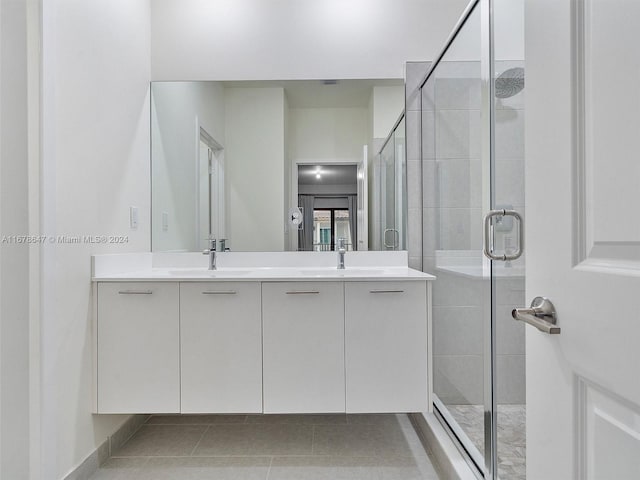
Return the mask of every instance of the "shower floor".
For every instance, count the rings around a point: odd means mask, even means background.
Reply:
[[[501,480],[525,480],[526,476],[526,405],[498,405],[498,475]],[[484,407],[480,405],[447,405],[447,409],[480,452],[484,452],[484,439],[483,416]]]

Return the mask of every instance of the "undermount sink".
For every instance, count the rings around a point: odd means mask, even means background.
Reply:
[[[284,267],[274,268],[243,268],[208,270],[207,268],[199,267],[190,268],[174,269],[167,271],[168,275],[177,277],[220,278],[240,277],[251,275],[261,277],[290,277],[294,278],[299,277],[370,277],[384,275],[387,271],[383,268],[361,268],[355,267],[343,269],[338,269],[334,267],[322,267],[305,269],[299,268]]]
[[[301,275],[314,276],[344,276],[348,275],[359,276],[366,276],[379,275],[385,272],[383,269],[372,269],[350,268],[341,269],[333,268],[327,268],[323,269],[318,269],[300,270]]]
[[[220,277],[231,277],[248,275],[250,272],[250,270],[229,270],[225,269],[217,270],[212,270],[201,268],[193,268],[189,269],[172,270],[168,272],[170,275],[179,276],[185,276]]]

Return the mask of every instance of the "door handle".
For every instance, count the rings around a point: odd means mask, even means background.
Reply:
[[[532,302],[530,308],[517,308],[512,310],[512,317],[516,320],[522,321],[531,325],[543,332],[550,334],[561,334],[561,329],[555,325],[557,321],[555,308],[552,302],[547,297],[535,297]]]
[[[483,251],[485,256],[492,260],[503,261],[509,261],[518,259],[522,255],[524,248],[524,233],[523,220],[520,214],[514,210],[499,209],[489,211],[484,218],[484,228]],[[493,218],[500,216],[510,216],[515,217],[518,221],[518,248],[515,253],[509,254],[505,251],[502,255],[498,255],[494,254],[493,237],[491,234],[491,222]]]
[[[394,229],[388,228],[384,230],[383,238],[384,236],[384,247],[386,248],[397,249],[399,245],[399,233],[397,229]],[[388,244],[387,241],[387,233],[389,232],[393,232],[393,244]]]

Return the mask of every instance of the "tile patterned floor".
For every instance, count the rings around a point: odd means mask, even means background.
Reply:
[[[526,405],[498,405],[498,475],[501,480],[525,480],[526,476]],[[446,405],[454,418],[467,434],[476,447],[482,452],[484,447],[483,407],[478,405]]]
[[[186,416],[154,416],[98,470],[91,480],[353,480],[435,480],[439,478],[407,416],[400,415],[190,415]]]

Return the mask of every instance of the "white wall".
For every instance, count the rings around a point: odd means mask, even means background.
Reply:
[[[403,85],[398,86],[373,86],[372,92],[373,138],[377,138],[386,139],[405,106],[405,90]]]
[[[468,0],[340,0],[307,1],[295,0],[270,1],[258,0],[153,0],[152,5],[152,80],[211,80],[345,78],[402,78],[404,63],[409,60],[431,60],[438,52],[467,4]]]
[[[21,480],[29,478],[30,428],[30,329],[29,306],[30,297],[29,268],[30,257],[29,247],[23,244],[11,244],[3,241],[0,245],[0,478]],[[28,122],[28,39],[27,2],[1,0],[0,5],[0,236],[23,235],[29,233],[29,181],[27,157],[29,153]]]
[[[494,0],[493,10],[494,14],[494,53],[496,60],[522,60],[524,56],[524,39],[522,33],[524,29],[524,0]],[[481,46],[481,15],[477,6],[450,48],[443,60],[448,61],[479,61],[482,55]],[[424,60],[432,60],[432,57],[425,57]]]
[[[95,416],[90,413],[92,349],[91,340],[90,254],[111,252],[148,251],[150,246],[149,95],[150,63],[149,0],[106,0],[91,2],[53,0],[43,3],[43,133],[42,184],[44,233],[51,235],[129,235],[127,244],[95,244],[47,245],[43,251],[42,318],[42,452],[41,479],[60,479],[77,466],[126,420],[127,416]],[[129,205],[139,206],[140,221],[137,231],[129,230]]]
[[[180,250],[189,251],[197,251],[201,242],[196,237],[196,163],[199,153],[198,148],[199,126],[203,128],[221,145],[225,147],[225,124],[224,115],[225,105],[224,88],[217,82],[165,82],[153,84],[152,92],[152,125],[151,129],[153,158],[152,201],[153,208],[152,215],[153,240],[152,247],[154,251]],[[162,212],[168,213],[169,227],[167,231],[162,230]]]
[[[360,162],[362,158],[362,148],[368,141],[368,108],[291,108],[289,112],[290,130],[290,154],[293,161],[310,160],[321,162]]]
[[[230,248],[235,251],[281,251],[285,249],[284,187],[285,147],[284,143],[285,107],[284,89],[280,87],[268,88],[225,88],[226,145],[225,152],[228,211],[227,223]]]

